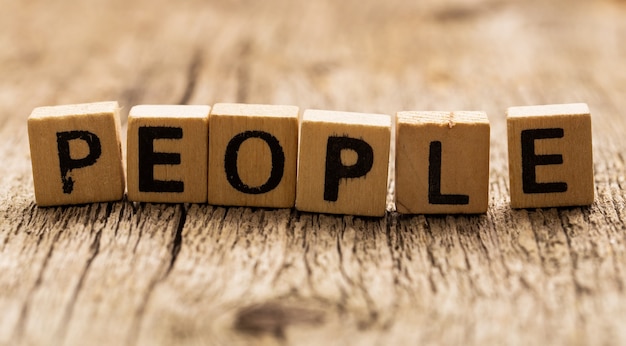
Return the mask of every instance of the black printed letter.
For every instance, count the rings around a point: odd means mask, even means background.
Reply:
[[[466,205],[464,204],[469,204],[469,195],[453,194],[447,194],[445,195],[441,194],[441,167],[442,145],[440,141],[434,141],[430,143],[429,164],[429,192],[428,196],[430,204]]]
[[[284,172],[285,157],[284,152],[278,140],[272,134],[262,131],[247,131],[238,134],[231,139],[227,146],[224,158],[226,176],[230,184],[236,189],[241,192],[249,194],[261,194],[271,191],[279,185],[282,179]],[[272,167],[269,179],[264,184],[254,187],[249,186],[242,181],[239,175],[237,164],[239,150],[243,142],[251,138],[258,138],[264,141],[268,146],[272,156]]]
[[[63,190],[64,194],[72,194],[74,182],[71,176],[68,177],[68,174],[71,170],[88,166],[95,164],[101,153],[101,144],[99,138],[93,133],[86,131],[69,131],[65,132],[57,132],[57,144]],[[82,140],[86,142],[89,148],[89,153],[83,158],[77,159],[73,159],[70,154],[69,140]]]
[[[364,176],[371,170],[373,163],[373,150],[371,146],[363,140],[349,137],[333,137],[328,138],[327,144],[324,191],[324,200],[329,201],[337,201],[340,179],[347,178],[355,178]],[[355,164],[350,166],[343,165],[341,158],[341,150],[353,150],[357,155],[357,160]]]
[[[547,193],[566,192],[568,187],[566,182],[536,183],[536,172],[535,167],[539,165],[557,165],[563,163],[563,158],[561,154],[547,155],[535,155],[535,145],[534,141],[538,139],[561,138],[564,136],[564,130],[561,128],[549,128],[545,129],[541,129],[523,130],[521,134],[522,166],[522,175],[523,191],[528,194],[535,193]]]
[[[139,181],[139,191],[144,192],[175,192],[180,193],[184,192],[184,183],[181,181],[163,181],[154,179],[154,165],[179,165],[181,161],[180,153],[166,153],[154,152],[154,146],[153,141],[156,139],[181,139],[183,136],[182,128],[174,127],[141,127],[138,129]]]

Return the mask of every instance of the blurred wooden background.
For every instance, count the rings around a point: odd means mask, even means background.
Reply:
[[[626,344],[626,263],[625,210],[626,2],[569,0],[320,1],[161,1],[82,1],[2,0],[0,15],[0,213],[0,344],[13,345],[297,344],[374,345],[421,344]],[[293,104],[301,107],[394,114],[398,110],[486,110],[492,123],[490,210],[485,216],[399,216],[393,213],[382,219],[307,214],[294,211],[186,205],[133,204],[125,202],[58,208],[37,208],[34,203],[25,120],[35,106],[98,101],[118,100],[127,112],[133,105],[154,103],[211,104],[218,102]],[[597,198],[592,207],[511,211],[509,203],[504,111],[507,106],[587,101],[592,111]]]

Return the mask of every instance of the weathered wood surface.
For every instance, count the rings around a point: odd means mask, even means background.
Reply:
[[[191,1],[6,1],[0,12],[0,341],[1,345],[163,344],[622,344],[626,343],[626,259],[624,171],[626,87],[626,3],[622,1],[480,1]],[[127,112],[132,105],[156,103],[211,104],[218,102],[248,102],[391,114],[399,110],[486,110],[492,123],[490,209],[485,216],[398,216],[392,212],[382,219],[320,215],[293,211],[187,205],[134,204],[125,202],[58,208],[38,208],[34,204],[25,119],[35,106],[119,99]],[[564,102],[588,102],[593,118],[596,203],[586,208],[511,210],[509,204],[504,111],[508,106]]]

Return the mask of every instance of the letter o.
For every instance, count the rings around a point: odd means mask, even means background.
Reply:
[[[248,194],[260,194],[268,192],[277,187],[280,183],[284,173],[285,157],[284,152],[277,138],[269,133],[262,131],[247,131],[238,134],[231,139],[227,145],[224,160],[226,176],[229,183],[238,191]],[[269,179],[263,185],[252,187],[244,183],[239,176],[237,164],[238,158],[238,153],[241,146],[245,141],[252,138],[258,138],[264,141],[268,146],[270,150],[272,159],[272,167]]]

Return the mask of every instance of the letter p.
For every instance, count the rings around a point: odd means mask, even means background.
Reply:
[[[67,131],[65,132],[57,132],[57,142],[59,161],[63,191],[66,194],[71,194],[73,190],[74,182],[70,174],[71,170],[94,165],[102,152],[100,139],[94,133],[87,131]],[[85,142],[89,148],[89,152],[85,157],[79,158],[72,158],[70,151],[70,140],[81,140]]]

